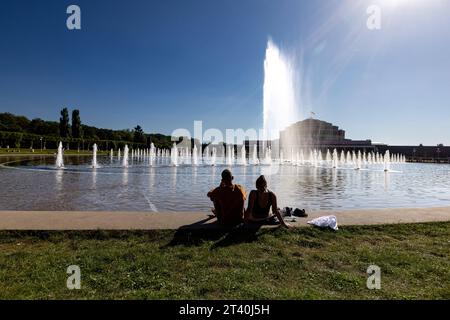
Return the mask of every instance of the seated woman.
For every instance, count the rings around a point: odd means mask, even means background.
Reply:
[[[265,178],[262,174],[256,181],[256,190],[251,190],[249,197],[248,207],[245,213],[245,221],[248,222],[265,223],[269,222],[274,219],[275,215],[277,217],[281,225],[285,227],[290,227],[290,225],[285,222],[282,217],[277,206],[277,199],[274,193],[267,189],[267,183]],[[272,214],[270,214],[270,209],[272,209]]]

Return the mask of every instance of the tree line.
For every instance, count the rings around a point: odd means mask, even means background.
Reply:
[[[139,124],[131,130],[130,129],[116,130],[99,128],[82,124],[80,115],[80,111],[76,109],[72,111],[72,116],[70,122],[69,111],[66,107],[60,111],[60,117],[59,122],[53,121],[48,121],[37,118],[31,120],[24,116],[20,116],[9,113],[0,113],[0,143],[2,148],[8,146],[18,148],[39,148],[42,144],[42,140],[47,143],[46,148],[53,148],[59,140],[68,143],[71,148],[85,149],[96,143],[107,148],[115,148],[123,146],[125,144],[133,145],[137,147],[149,147],[152,141],[157,148],[170,148],[172,142],[170,136],[159,134],[149,134],[145,133]]]

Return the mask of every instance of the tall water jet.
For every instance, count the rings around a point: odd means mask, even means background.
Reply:
[[[114,152],[112,148],[110,151],[110,157],[112,160],[113,156],[113,152]]]
[[[63,149],[62,142],[59,142],[57,153],[56,161],[55,164],[57,168],[62,168],[64,167],[63,154]]]
[[[295,68],[294,59],[283,52],[274,43],[270,38],[267,45],[264,63],[263,107],[263,124],[265,139],[270,140],[278,139],[280,131],[299,119],[299,115],[296,92],[297,92]],[[279,147],[282,149],[291,145],[289,141],[282,141],[287,144]],[[291,161],[293,160],[291,154]]]
[[[92,168],[97,168],[97,144],[94,143],[93,148],[93,153],[92,164]]]
[[[124,167],[128,167],[128,154],[129,152],[128,145],[125,145],[124,149],[124,153],[122,165]]]
[[[118,152],[118,157],[117,155],[118,159],[119,161],[121,157],[121,151],[119,147]]]

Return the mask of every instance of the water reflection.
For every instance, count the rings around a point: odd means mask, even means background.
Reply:
[[[176,166],[172,166],[171,169],[171,185],[173,190],[176,190],[177,184],[177,173],[178,167]]]
[[[390,173],[388,172],[384,172],[384,190],[387,191],[388,191],[390,182]]]
[[[91,187],[92,189],[96,189],[97,179],[97,170],[95,167],[92,171],[92,183]]]
[[[128,184],[128,168],[123,168],[122,179],[122,184],[123,186],[127,186]]]
[[[15,164],[17,169],[0,169],[0,179],[7,182],[0,198],[0,207],[6,210],[56,210],[69,208],[75,210],[152,210],[156,208],[160,211],[174,210],[179,211],[209,211],[210,203],[205,194],[213,187],[219,185],[221,171],[229,166],[213,166],[207,165],[195,167],[189,165],[169,166],[169,158],[157,158],[150,167],[148,162],[134,162],[124,169],[115,156],[112,166],[110,156],[98,157],[100,167],[95,170],[91,169],[91,157],[65,157],[65,168],[61,170],[54,170],[54,156],[49,157],[35,157],[28,159],[9,157],[1,161],[19,161]],[[381,170],[362,170],[280,165],[272,175],[269,167],[259,166],[235,166],[231,167],[236,182],[242,185],[249,191],[255,188],[255,180],[261,174],[265,174],[269,184],[269,188],[277,194],[280,206],[302,207],[310,210],[323,209],[373,208],[392,207],[431,206],[443,206],[450,205],[450,188],[448,181],[450,166],[446,165],[414,164],[405,164],[392,167],[399,172],[385,172]]]
[[[54,171],[55,173],[55,178],[56,184],[55,182],[56,189],[58,193],[62,192],[63,188],[63,179],[64,171],[61,169],[59,169]]]

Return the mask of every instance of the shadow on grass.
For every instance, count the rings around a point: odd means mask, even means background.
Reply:
[[[242,243],[250,243],[258,240],[259,237],[264,234],[275,231],[278,227],[261,228],[262,224],[243,224],[233,227],[227,227],[219,225],[217,221],[207,223],[213,217],[210,217],[192,224],[183,226],[176,230],[171,241],[166,245],[162,246],[161,248],[176,246],[199,246],[207,242],[214,242],[210,249],[213,250],[221,247],[225,247]]]

